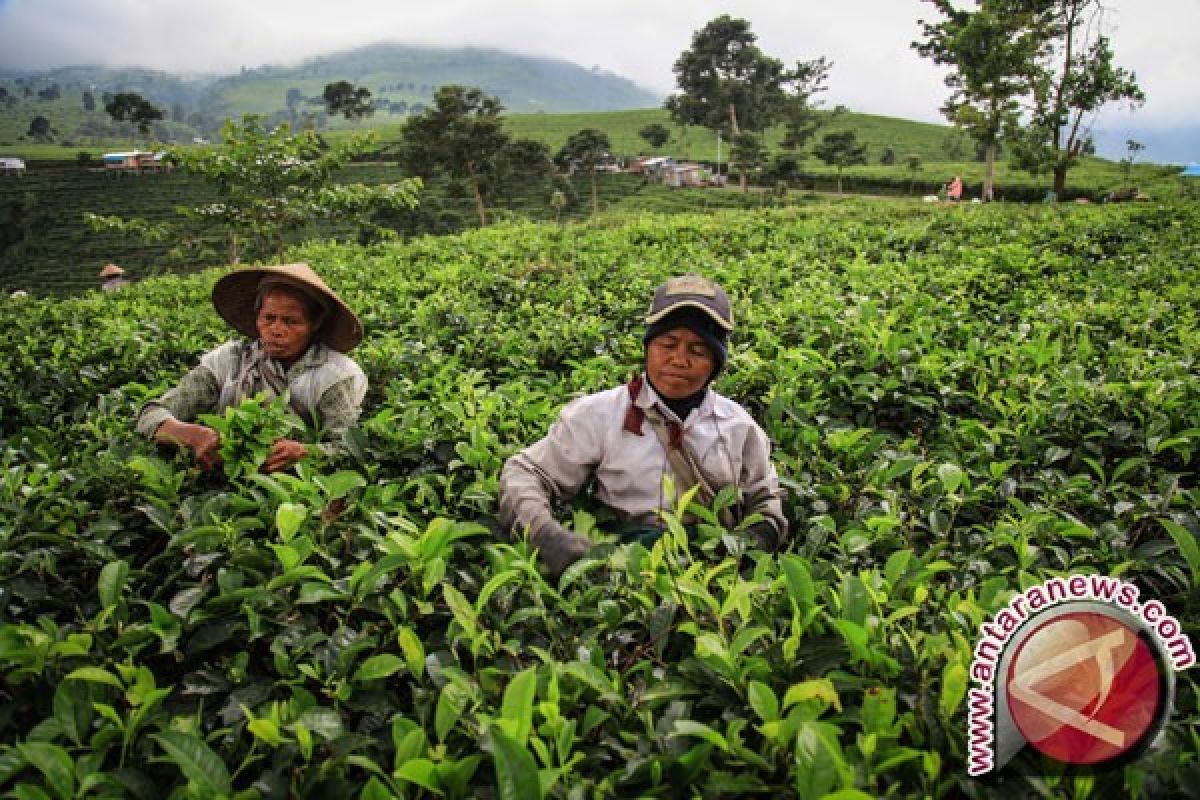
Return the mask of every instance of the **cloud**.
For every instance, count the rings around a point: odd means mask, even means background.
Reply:
[[[933,8],[919,0],[838,0],[832,3],[781,3],[776,0],[691,0],[685,3],[647,3],[642,0],[616,0],[589,6],[552,0],[510,0],[500,3],[477,0],[338,0],[39,0],[0,0],[0,67],[37,69],[74,63],[145,66],[181,72],[229,72],[266,63],[294,63],[308,57],[378,41],[452,46],[469,44],[557,58],[609,70],[663,94],[673,89],[672,64],[697,30],[721,12],[749,19],[763,50],[789,63],[827,55],[834,63],[825,102],[866,112],[944,123],[938,109],[946,97],[942,70],[918,56],[909,45],[919,35],[918,18],[933,18]],[[1183,125],[1200,121],[1194,79],[1200,72],[1200,51],[1189,39],[1200,24],[1198,0],[1106,0],[1117,62],[1135,70],[1150,99],[1134,119],[1147,126]]]

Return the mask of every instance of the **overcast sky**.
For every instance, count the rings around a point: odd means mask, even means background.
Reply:
[[[944,123],[938,109],[947,95],[941,72],[908,46],[919,34],[918,19],[935,17],[930,6],[918,0],[679,0],[664,2],[614,0],[586,5],[560,0],[113,0],[0,0],[0,67],[36,69],[73,64],[136,65],[178,72],[223,72],[270,63],[294,63],[307,57],[379,41],[453,46],[471,44],[569,60],[587,67],[599,66],[663,94],[673,90],[672,64],[697,29],[722,12],[748,19],[763,51],[787,62],[825,56],[834,61],[825,105],[846,104],[851,110]],[[1119,64],[1134,70],[1149,100],[1137,113],[1108,112],[1097,127],[1147,132],[1187,128],[1200,133],[1200,49],[1195,39],[1200,23],[1200,0],[1105,0],[1106,22]],[[1189,157],[1200,160],[1199,141]]]

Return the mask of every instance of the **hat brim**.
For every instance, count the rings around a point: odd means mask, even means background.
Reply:
[[[236,330],[252,339],[258,339],[256,301],[260,285],[266,278],[281,278],[320,298],[329,310],[317,334],[317,338],[332,349],[345,353],[361,343],[363,331],[360,321],[340,297],[331,289],[305,264],[284,265],[240,268],[221,277],[213,286],[212,302],[219,315]]]
[[[694,308],[703,312],[715,322],[719,327],[727,332],[731,332],[735,329],[732,319],[726,320],[707,304],[699,300],[682,298],[673,301],[669,305],[658,311],[649,315],[645,319],[646,324],[651,325],[661,320],[670,314],[683,308]]]

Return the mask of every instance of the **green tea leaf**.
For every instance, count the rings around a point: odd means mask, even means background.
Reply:
[[[536,668],[530,667],[514,676],[505,691],[503,699],[501,717],[516,722],[514,741],[523,747],[527,741],[532,724],[533,707],[537,685]]]
[[[56,745],[46,742],[31,741],[17,744],[16,747],[25,761],[35,767],[44,776],[47,785],[57,797],[67,800],[74,797],[76,785],[73,760],[66,750]]]
[[[65,680],[78,680],[87,681],[109,685],[121,690],[125,688],[123,683],[114,675],[102,668],[98,667],[82,667],[73,671],[65,676]]]
[[[129,573],[129,566],[124,560],[118,560],[107,564],[102,568],[98,580],[98,592],[102,608],[109,608],[118,604]]]
[[[168,757],[181,771],[189,781],[208,794],[227,795],[232,794],[232,779],[223,761],[205,742],[193,735],[175,731],[167,730],[151,736],[160,745]]]
[[[276,511],[275,522],[282,542],[289,542],[298,531],[308,516],[308,507],[291,502],[280,504]]]
[[[424,647],[421,641],[411,628],[401,627],[397,633],[398,643],[404,655],[406,664],[410,674],[419,679],[423,674],[425,666],[425,654]]]
[[[492,752],[497,782],[497,790],[500,800],[541,800],[542,796],[540,779],[536,763],[528,751],[496,726],[491,726],[488,732],[492,745]]]
[[[405,667],[404,661],[399,657],[389,653],[372,656],[362,663],[356,671],[353,677],[354,682],[359,682],[377,680],[388,677]]]
[[[1160,518],[1160,523],[1171,537],[1186,560],[1192,575],[1191,585],[1193,589],[1200,587],[1200,547],[1195,536],[1186,528],[1170,519]]]
[[[428,759],[422,758],[415,758],[404,763],[393,775],[397,779],[414,783],[431,792],[438,795],[444,794],[436,765]]]
[[[748,688],[748,698],[752,708],[765,723],[779,719],[779,706],[777,698],[769,686],[758,681],[751,681]]]
[[[942,677],[942,688],[939,699],[939,709],[944,717],[950,717],[963,701],[967,690],[968,671],[960,662],[952,661],[945,666]]]

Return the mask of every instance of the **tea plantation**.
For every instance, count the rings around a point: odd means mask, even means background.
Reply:
[[[1059,574],[1117,575],[1161,602],[1200,646],[1200,490],[1196,480],[1200,433],[1200,205],[928,207],[850,203],[832,207],[613,218],[588,225],[516,224],[371,248],[319,244],[297,249],[361,314],[368,336],[356,353],[372,384],[349,458],[277,475],[208,476],[133,436],[133,413],[229,334],[207,301],[217,271],[149,280],[110,296],[0,302],[0,375],[0,791],[14,797],[839,797],[1194,797],[1200,782],[1200,710],[1195,669],[1176,674],[1175,709],[1161,738],[1139,759],[1107,775],[1067,774],[1028,749],[997,777],[966,776],[968,666],[981,626],[1016,592]],[[706,523],[693,541],[668,535],[651,550],[614,541],[606,515],[583,499],[561,515],[598,542],[592,556],[549,583],[526,545],[495,531],[497,475],[506,456],[542,435],[568,398],[623,382],[640,363],[640,313],[661,278],[699,270],[730,289],[740,324],[719,390],[748,406],[772,437],[794,539],[778,557],[747,549],[743,537]]]

